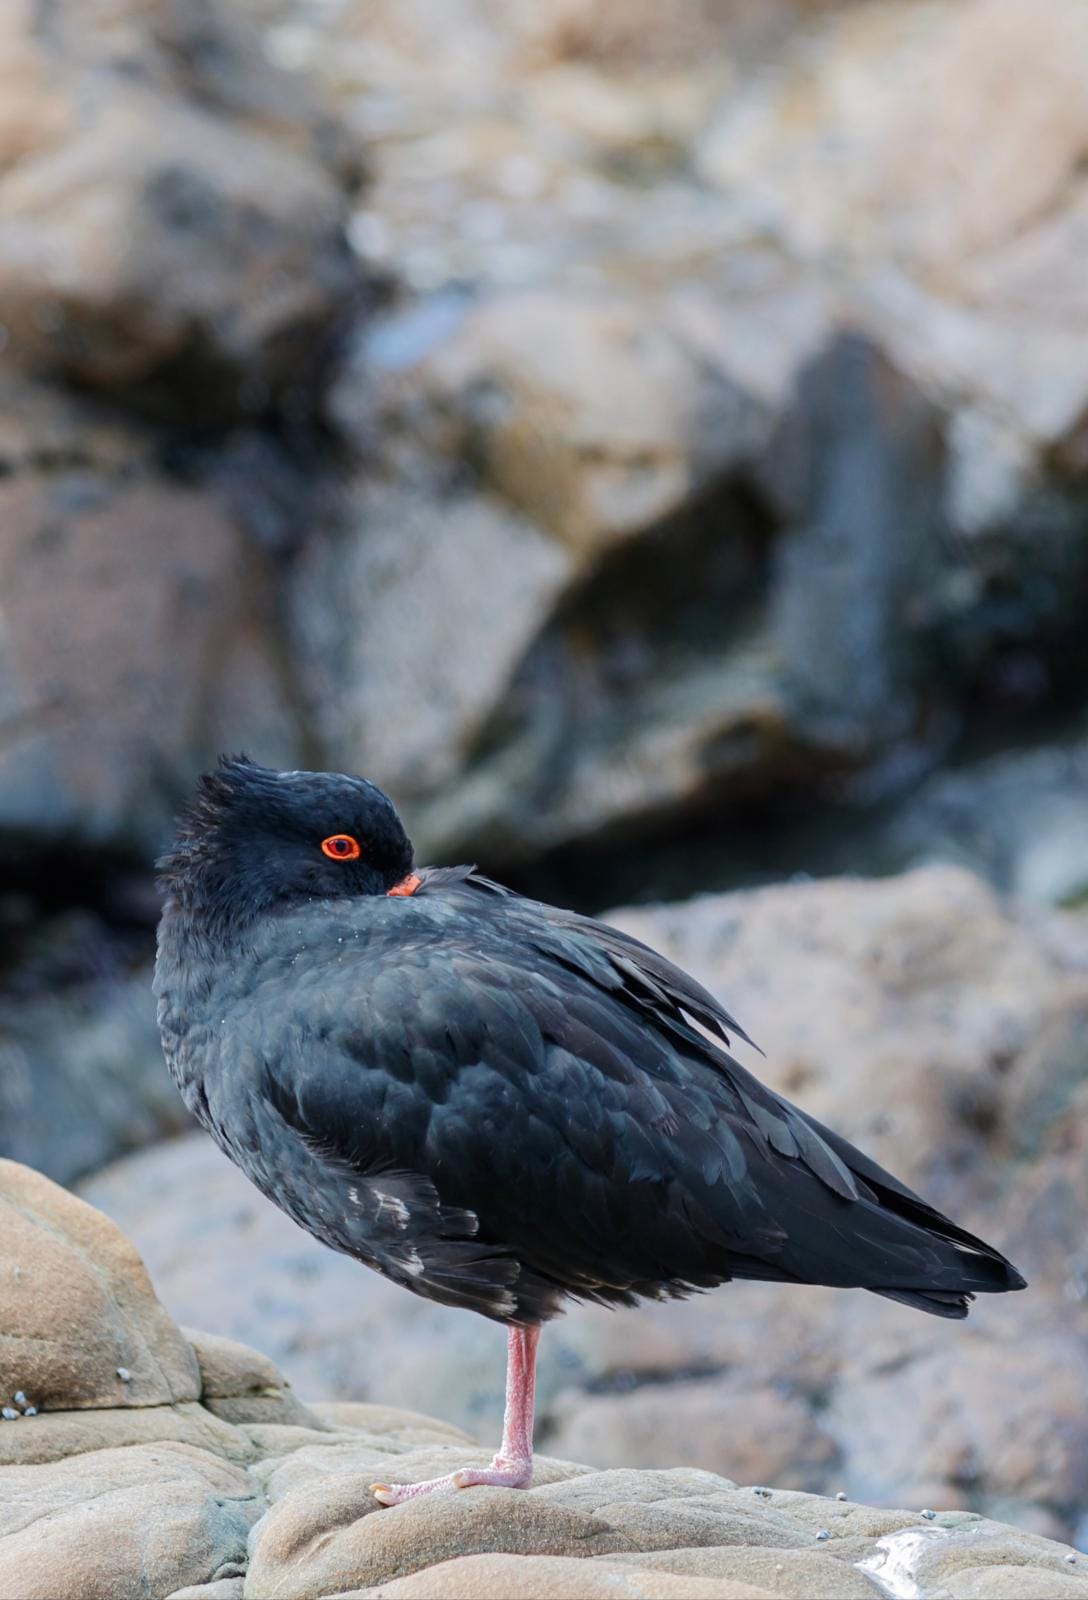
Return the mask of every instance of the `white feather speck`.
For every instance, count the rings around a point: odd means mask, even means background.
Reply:
[[[405,1202],[398,1197],[388,1194],[375,1187],[374,1192],[378,1202],[377,1210],[379,1217],[387,1211],[391,1216],[396,1227],[404,1229],[407,1225],[410,1215],[409,1209]]]

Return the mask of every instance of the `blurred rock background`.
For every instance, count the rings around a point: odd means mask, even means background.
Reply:
[[[1069,1534],[1088,1500],[1083,1250],[1088,886],[1088,11],[1081,0],[672,0],[83,0],[77,8],[11,0],[0,11],[0,1151],[88,1189],[137,1238],[173,1311],[271,1349],[308,1394],[392,1399],[488,1427],[500,1362],[487,1329],[413,1302],[308,1245],[192,1137],[89,1178],[108,1160],[183,1126],[158,1054],[147,982],[156,907],[150,865],[191,778],[225,746],[273,763],[362,769],[397,795],[423,859],[474,859],[521,888],[588,909],[676,902],[625,915],[717,986],[768,1051],[768,1076],[1010,1249],[1037,1289],[952,1331],[858,1298],[747,1289],[621,1319],[578,1313],[550,1343],[549,1447],[601,1461],[691,1460],[736,1477],[964,1504]],[[848,872],[885,882],[757,886]],[[968,870],[890,876],[935,861]]]

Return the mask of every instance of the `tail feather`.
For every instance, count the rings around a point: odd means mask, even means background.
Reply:
[[[974,1295],[968,1291],[958,1293],[951,1291],[916,1291],[893,1289],[876,1289],[871,1292],[897,1302],[942,1318],[962,1320],[967,1317],[970,1303],[974,1300]]]
[[[821,1136],[871,1193],[876,1204],[892,1225],[922,1232],[931,1247],[931,1259],[928,1263],[925,1284],[887,1287],[870,1284],[872,1292],[936,1316],[959,1319],[967,1317],[970,1304],[976,1293],[1002,1293],[1026,1288],[1026,1281],[1017,1268],[992,1246],[951,1221],[843,1138],[803,1113],[806,1122]]]

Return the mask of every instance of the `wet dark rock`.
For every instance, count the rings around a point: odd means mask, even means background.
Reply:
[[[902,802],[875,833],[882,862],[896,868],[935,859],[959,863],[981,873],[1004,890],[1031,904],[1082,906],[1088,901],[1088,740],[1081,725],[1076,725],[1064,736],[1011,753],[994,754],[930,777]]]
[[[0,1156],[22,1160],[59,1181],[71,1182],[123,1153],[188,1127],[188,1118],[163,1074],[148,967],[141,965],[134,972],[103,973],[98,979],[66,984],[31,998],[0,992]]]
[[[11,407],[9,469],[0,484],[0,834],[70,839],[127,850],[132,859],[145,861],[160,843],[195,766],[206,764],[223,745],[248,738],[288,765],[299,740],[289,696],[284,694],[269,565],[231,516],[215,485],[178,479],[159,469],[150,440],[91,409],[30,391],[30,419],[19,416],[27,385],[4,385],[0,403]]]
[[[786,526],[776,548],[777,574],[773,604],[776,633],[797,714],[811,741],[858,760],[917,734],[924,688],[933,677],[934,627],[942,580],[942,495],[945,453],[941,415],[915,384],[896,371],[877,346],[859,334],[846,334],[830,346],[801,376],[795,405],[784,419],[764,470]]]

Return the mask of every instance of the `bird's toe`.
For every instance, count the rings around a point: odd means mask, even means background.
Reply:
[[[394,1506],[437,1491],[482,1486],[528,1488],[532,1477],[532,1459],[517,1460],[496,1456],[488,1467],[467,1467],[442,1477],[413,1484],[387,1484],[379,1481],[369,1486],[376,1499],[384,1506]]]
[[[370,1490],[382,1505],[393,1506],[439,1491],[457,1488],[456,1474],[448,1474],[441,1477],[416,1483],[406,1484],[387,1484],[380,1481],[370,1485]]]
[[[453,1474],[454,1487],[461,1488],[484,1485],[517,1488],[528,1488],[532,1477],[532,1460],[513,1460],[497,1455],[488,1468],[467,1467]]]

